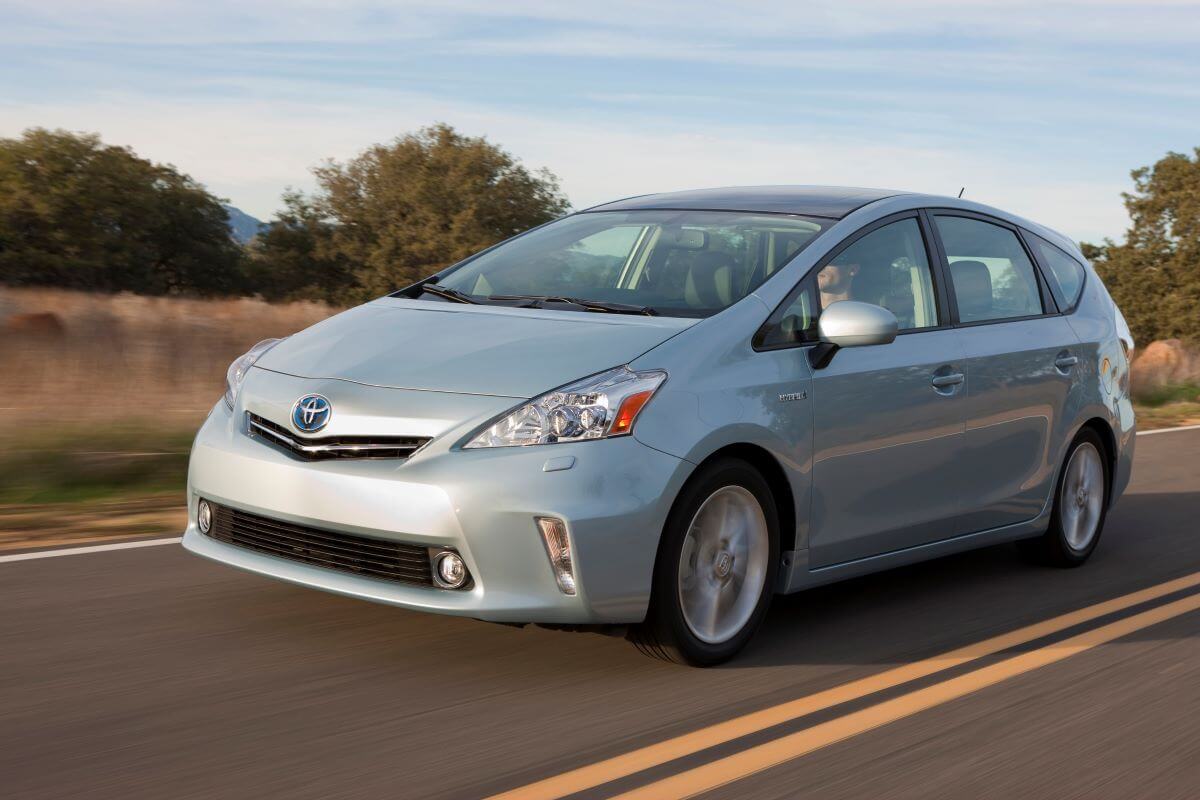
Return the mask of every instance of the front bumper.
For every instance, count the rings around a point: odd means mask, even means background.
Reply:
[[[408,608],[505,622],[624,623],[640,621],[646,612],[659,537],[675,495],[691,468],[686,462],[643,445],[632,437],[572,444],[466,451],[450,449],[444,442],[457,440],[458,432],[441,438],[405,462],[381,460],[304,462],[243,433],[241,406],[233,413],[219,402],[195,439],[188,479],[189,520],[182,545],[196,554],[257,573],[341,594]],[[292,523],[432,547],[452,547],[462,555],[475,581],[468,590],[450,590],[404,584],[321,568],[223,543],[198,532],[195,509],[199,498]],[[556,516],[567,523],[578,594],[566,596],[558,588],[534,518],[538,516]],[[574,457],[572,468],[545,472],[547,460]],[[301,380],[277,376],[273,382],[295,381],[302,394]],[[400,391],[354,388],[350,391]],[[338,387],[324,386],[326,396]]]

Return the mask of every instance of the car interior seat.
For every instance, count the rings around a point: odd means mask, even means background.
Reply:
[[[897,285],[896,276],[897,271],[889,257],[879,252],[863,258],[858,275],[854,279],[851,291],[853,299],[882,306],[893,312],[897,319],[901,329],[911,328],[915,326],[914,315],[914,302],[910,284]]]
[[[731,255],[717,251],[707,250],[694,253],[685,279],[684,299],[688,306],[694,308],[722,308],[729,305],[740,297],[741,283],[737,264]]]
[[[952,282],[961,320],[967,322],[989,318],[993,305],[993,290],[990,272],[984,262],[973,260],[959,260],[950,264]]]

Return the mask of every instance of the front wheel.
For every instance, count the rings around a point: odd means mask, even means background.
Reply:
[[[1085,430],[1077,436],[1068,452],[1059,479],[1049,528],[1041,537],[1019,543],[1024,554],[1038,561],[1061,567],[1074,567],[1084,563],[1098,544],[1108,510],[1109,467],[1103,443],[1093,430]]]
[[[632,639],[644,652],[668,660],[702,666],[717,664],[732,657],[747,643],[765,615],[776,583],[779,555],[779,526],[775,503],[768,484],[757,470],[741,460],[727,459],[708,465],[690,481],[676,502],[666,526],[657,559],[651,603],[646,621],[632,631]]]

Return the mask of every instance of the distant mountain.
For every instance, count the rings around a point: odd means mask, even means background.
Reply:
[[[267,224],[231,205],[223,205],[229,216],[229,226],[232,238],[244,245],[261,232]]]

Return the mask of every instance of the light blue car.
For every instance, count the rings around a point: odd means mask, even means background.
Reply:
[[[650,195],[598,206],[526,232],[395,293],[329,319],[284,340],[261,342],[229,368],[227,391],[196,437],[190,463],[185,548],[208,558],[291,582],[401,607],[501,622],[622,627],[648,653],[692,664],[715,664],[739,652],[762,620],[773,595],[1011,539],[1030,554],[1065,567],[1084,563],[1098,543],[1107,510],[1130,481],[1135,422],[1129,395],[1130,332],[1103,284],[1071,241],[1047,228],[977,203],[919,194],[821,187],[752,187]]]

